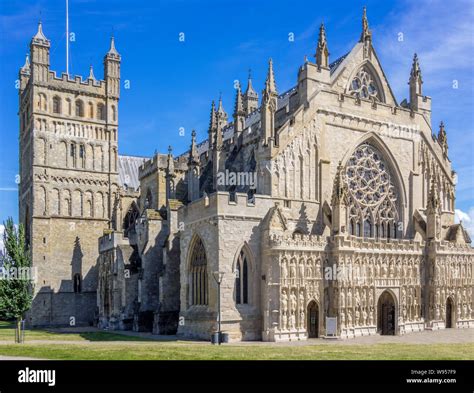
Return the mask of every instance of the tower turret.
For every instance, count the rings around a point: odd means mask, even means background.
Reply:
[[[222,96],[220,96],[216,116],[217,121],[217,125],[222,129],[227,125],[228,120],[228,116],[223,107],[222,98]]]
[[[410,73],[409,85],[410,103],[410,109],[413,111],[421,111],[428,116],[428,120],[431,121],[431,98],[423,95],[422,90],[422,86],[423,82],[421,70],[418,57],[415,52],[413,59],[412,65]]]
[[[276,145],[275,135],[275,113],[277,109],[277,93],[273,69],[273,63],[270,57],[265,87],[262,93],[261,116],[261,136],[263,144],[264,145],[270,144],[270,140],[273,140]]]
[[[29,55],[27,53],[24,65],[20,68],[19,74],[20,86],[20,92],[22,92],[25,88],[27,84],[30,77],[31,71],[30,63],[29,59]]]
[[[317,63],[309,62],[306,57],[304,64],[299,68],[298,75],[298,92],[300,104],[306,105],[311,97],[322,84],[320,83],[329,84],[330,82],[329,54],[324,24],[321,23],[319,31],[318,41],[315,54],[316,62]]]
[[[167,200],[174,199],[176,198],[175,191],[175,179],[176,175],[174,169],[174,160],[172,152],[172,148],[170,145],[168,148],[167,164],[166,173],[166,190]]]
[[[208,142],[209,146],[208,151],[210,152],[213,148],[215,137],[216,130],[217,126],[217,119],[215,105],[214,99],[211,104],[210,120],[209,124],[208,135]]]
[[[236,96],[234,110],[233,119],[234,117],[234,131],[237,137],[244,127],[245,117],[245,113],[244,109],[242,96],[240,87],[240,83],[236,90]]]
[[[437,139],[442,149],[444,156],[447,157],[448,151],[447,135],[445,130],[445,126],[443,121],[441,121],[439,128]]]
[[[325,28],[323,23],[321,23],[319,31],[318,44],[317,43],[316,55],[315,55],[318,68],[328,68],[329,64],[329,54],[326,37]]]
[[[116,51],[114,37],[111,38],[109,51],[107,53],[104,58],[104,78],[106,82],[107,86],[107,95],[112,98],[118,100],[120,96],[120,68],[121,58],[120,54]]]
[[[42,28],[42,24],[40,21],[38,25],[38,30],[32,40],[30,44],[31,60],[31,75],[34,82],[47,82],[49,73],[50,63],[50,41],[46,37],[43,32]]]
[[[196,131],[192,129],[191,138],[191,143],[188,158],[187,180],[188,190],[188,201],[192,201],[199,198],[199,183],[200,167],[199,156],[197,152],[196,139]]]
[[[243,96],[243,107],[246,115],[248,115],[254,111],[258,109],[258,93],[254,90],[252,82],[251,72],[249,69],[249,72],[247,88]]]

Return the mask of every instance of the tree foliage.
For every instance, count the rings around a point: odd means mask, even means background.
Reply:
[[[31,258],[26,241],[24,225],[20,224],[17,228],[14,224],[11,217],[3,224],[5,225],[4,240],[5,252],[2,263],[0,285],[0,314],[7,318],[16,318],[18,322],[22,319],[26,311],[31,307],[32,301],[32,283]]]

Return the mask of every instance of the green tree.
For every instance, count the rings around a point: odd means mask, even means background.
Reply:
[[[20,342],[21,322],[26,311],[30,309],[32,302],[32,293],[33,287],[31,269],[31,259],[25,236],[25,229],[23,225],[15,226],[11,217],[5,222],[4,240],[5,254],[3,260],[3,276],[0,280],[0,314],[4,315],[8,318],[15,318],[17,334],[16,336],[17,342]]]

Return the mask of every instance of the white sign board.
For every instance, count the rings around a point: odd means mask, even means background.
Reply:
[[[326,336],[335,336],[337,333],[337,317],[326,317]]]

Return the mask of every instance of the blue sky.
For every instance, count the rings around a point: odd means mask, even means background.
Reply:
[[[424,80],[424,93],[432,97],[433,109],[433,127],[436,131],[440,121],[444,120],[448,134],[449,154],[459,178],[456,205],[459,215],[474,235],[474,184],[473,171],[474,131],[473,30],[474,11],[472,1],[302,1],[227,0],[213,1],[106,1],[70,0],[70,29],[75,35],[75,42],[71,43],[71,60],[70,73],[86,76],[92,63],[96,78],[103,78],[102,59],[108,48],[110,35],[115,34],[117,50],[122,54],[122,81],[130,80],[130,90],[123,89],[120,104],[119,148],[121,154],[151,156],[155,150],[164,152],[170,143],[178,154],[188,148],[191,130],[195,127],[200,141],[206,137],[211,100],[222,94],[224,106],[230,116],[233,108],[235,79],[245,81],[251,67],[255,87],[260,92],[263,87],[268,58],[273,58],[278,91],[283,92],[295,84],[298,69],[305,57],[314,55],[318,27],[321,21],[325,22],[332,61],[350,50],[360,36],[362,7],[366,4],[374,45],[392,88],[399,102],[409,94],[407,84],[413,53],[418,52]],[[51,68],[59,73],[65,71],[65,0],[1,0],[0,8],[0,120],[0,223],[8,216],[17,217],[17,198],[15,177],[18,172],[18,99],[15,83],[31,38],[36,32],[38,19],[42,20],[44,33],[52,41]],[[182,126],[186,132],[184,137],[178,132]],[[453,88],[453,80],[458,80],[458,89]],[[179,41],[180,33],[184,33],[184,42]],[[288,40],[292,32],[294,40]]]

